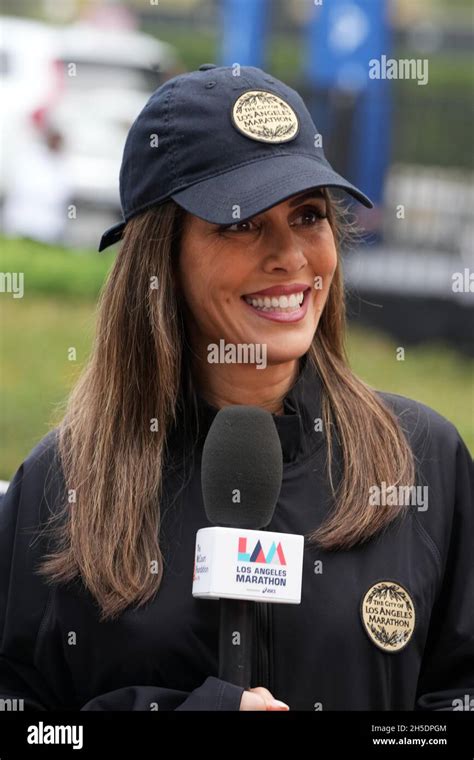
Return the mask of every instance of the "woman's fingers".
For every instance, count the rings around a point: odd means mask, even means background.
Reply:
[[[265,687],[256,687],[249,690],[244,691],[242,696],[240,708],[241,711],[257,710],[266,711],[280,711],[289,710],[289,706],[285,704],[285,703],[275,699],[271,693]]]

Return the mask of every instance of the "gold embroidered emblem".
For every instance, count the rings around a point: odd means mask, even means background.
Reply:
[[[380,581],[370,587],[362,599],[360,612],[364,627],[369,637],[373,643],[385,652],[397,652],[403,649],[411,639],[415,626],[415,610],[413,601],[407,590],[398,583],[390,581]]]
[[[245,92],[236,99],[232,111],[232,121],[235,127],[246,136],[257,141],[272,143],[282,143],[290,141],[295,138],[299,130],[299,123],[297,115],[291,106],[278,96],[270,92],[261,90],[251,90]]]

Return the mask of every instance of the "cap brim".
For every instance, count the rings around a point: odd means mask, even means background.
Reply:
[[[113,244],[117,242],[121,239],[126,223],[127,222],[123,221],[114,225],[105,231],[101,238],[98,249],[99,252],[103,250]]]
[[[172,194],[172,199],[189,212],[209,222],[216,224],[233,224],[238,221],[247,219],[298,193],[316,187],[330,187],[339,188],[347,192],[366,207],[373,208],[373,203],[366,195],[336,172],[327,164],[315,158],[297,155],[272,156],[267,159],[244,165],[198,183]]]

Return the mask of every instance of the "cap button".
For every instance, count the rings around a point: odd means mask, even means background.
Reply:
[[[205,63],[201,65],[198,70],[201,71],[206,71],[208,70],[217,68],[218,67],[214,64],[210,63]]]

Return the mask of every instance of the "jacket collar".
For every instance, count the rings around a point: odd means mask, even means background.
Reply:
[[[322,416],[322,381],[308,354],[304,354],[300,361],[300,371],[296,381],[283,400],[284,415],[272,414],[281,443],[284,463],[289,464],[307,456],[321,446],[323,435],[316,423]],[[199,418],[200,440],[203,441],[219,409],[206,401],[201,395],[197,393],[197,399]]]

